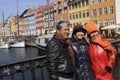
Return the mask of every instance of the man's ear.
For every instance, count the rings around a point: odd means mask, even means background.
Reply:
[[[57,33],[60,33],[60,30],[56,30]]]

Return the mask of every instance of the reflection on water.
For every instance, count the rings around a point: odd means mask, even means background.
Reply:
[[[37,57],[41,55],[41,53],[38,48],[28,47],[26,48],[16,48],[4,49],[0,49],[0,65],[5,64],[17,62],[26,60]]]

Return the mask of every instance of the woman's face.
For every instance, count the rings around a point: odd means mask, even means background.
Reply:
[[[81,40],[84,36],[84,33],[82,32],[77,32],[76,35],[77,39]]]
[[[100,35],[99,32],[95,31],[97,32],[92,32],[90,35],[91,39],[95,39]]]

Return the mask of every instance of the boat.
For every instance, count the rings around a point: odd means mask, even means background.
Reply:
[[[0,38],[0,48],[2,48],[6,49],[10,48],[10,45],[8,41],[7,43],[7,38],[5,41],[5,38]]]
[[[49,40],[53,37],[54,33],[50,33],[52,34],[43,35],[36,38],[36,42],[35,43],[40,47],[41,47],[45,49],[47,44]],[[72,31],[70,31],[69,37],[71,37],[72,33]]]
[[[36,44],[41,47],[44,48],[45,48],[48,42],[53,36],[53,34],[46,34],[48,35],[43,35],[36,38]]]
[[[10,48],[10,44],[8,43],[3,43],[5,44],[1,44],[0,47],[0,48],[9,49]]]
[[[21,42],[18,41],[16,42],[11,44],[10,46],[13,48],[24,48],[26,45],[25,41],[19,41]]]

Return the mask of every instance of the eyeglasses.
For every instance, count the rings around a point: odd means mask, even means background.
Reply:
[[[90,35],[92,39],[94,39],[98,37],[99,35],[99,33],[93,33]]]
[[[85,37],[84,36],[84,34],[77,34],[77,36]]]

